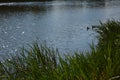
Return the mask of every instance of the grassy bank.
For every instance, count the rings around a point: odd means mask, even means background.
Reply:
[[[91,47],[92,51],[90,53],[86,53],[86,55],[85,55],[82,53],[76,52],[75,51],[73,56],[65,56],[64,60],[59,54],[60,54],[59,51],[52,48],[48,47],[45,45],[39,45],[36,43],[30,46],[30,48],[28,49],[23,48],[19,54],[17,55],[19,56],[11,56],[11,58],[7,59],[0,63],[0,80],[119,80],[120,78],[120,34],[120,22],[116,21],[109,21],[105,23],[100,23],[100,25],[96,26],[95,31],[101,35],[98,36],[99,42],[97,48]]]

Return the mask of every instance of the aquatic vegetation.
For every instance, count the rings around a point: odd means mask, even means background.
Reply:
[[[120,60],[119,62],[120,56],[119,46],[120,42],[119,40],[120,36],[120,22],[118,21],[109,21],[105,23],[100,23],[100,25],[96,26],[95,31],[99,33],[100,35],[98,36],[99,40],[99,43],[97,47],[91,46],[91,50],[93,50],[89,53],[84,54],[76,51],[73,56],[69,55],[65,55],[65,57],[61,56],[59,51],[56,49],[54,49],[45,45],[39,45],[36,43],[35,43],[28,48],[23,48],[19,54],[15,56],[11,56],[11,58],[7,59],[0,63],[0,79],[2,80],[6,79],[7,80],[49,80],[119,80],[120,78]]]

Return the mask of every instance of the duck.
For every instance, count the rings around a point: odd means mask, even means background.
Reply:
[[[92,26],[92,31],[95,27],[97,26]]]
[[[87,31],[91,28],[87,27]]]

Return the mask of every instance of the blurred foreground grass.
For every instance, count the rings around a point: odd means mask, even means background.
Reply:
[[[120,22],[118,21],[112,21],[114,20],[104,23],[100,23],[100,25],[96,26],[95,30],[98,34],[99,32],[98,40],[99,38],[99,42],[96,48],[93,47],[95,46],[91,46],[91,52],[89,52],[84,54],[76,51],[73,56],[65,56],[65,58],[62,58],[62,57],[57,49],[54,49],[49,47],[45,45],[40,45],[36,43],[30,46],[30,49],[27,49],[23,48],[20,53],[16,56],[12,56],[8,59],[4,59],[4,61],[1,61],[0,64],[0,80],[120,80],[120,36]]]

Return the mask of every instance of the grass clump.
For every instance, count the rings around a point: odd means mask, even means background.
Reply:
[[[101,25],[97,26],[97,28],[96,32],[100,34],[101,35],[97,38],[99,38],[99,42],[98,46],[103,47],[106,45],[106,46],[110,44],[112,45],[112,48],[118,48],[120,45],[120,22],[118,21],[113,21],[115,20],[110,21],[110,19],[108,22],[104,23],[100,22],[100,24]]]
[[[99,40],[99,42],[97,48],[91,47],[92,51],[89,53],[84,54],[79,52],[74,52],[74,55],[72,56],[66,55],[63,59],[62,57],[57,49],[56,50],[45,45],[39,45],[36,43],[34,44],[28,49],[23,48],[20,53],[16,56],[11,56],[11,58],[10,59],[6,59],[2,62],[0,64],[0,80],[119,80],[120,78],[120,60],[119,62],[120,56],[119,46],[120,42],[120,31],[119,33],[120,27],[120,22],[116,21],[109,21],[105,23],[102,23],[98,26],[97,27],[95,31],[99,33],[100,34],[98,38]]]
[[[53,50],[45,46],[41,46],[43,45],[39,46],[36,42],[35,45],[34,43],[32,47],[31,45],[29,50],[28,50],[24,48],[22,50],[20,54],[15,56],[10,56],[12,57],[3,61],[5,62],[1,63],[1,67],[3,68],[5,77],[8,80],[39,80],[47,78],[46,76],[52,72],[49,71],[53,71],[52,70],[56,65],[56,58],[54,54],[54,53],[58,53]]]

